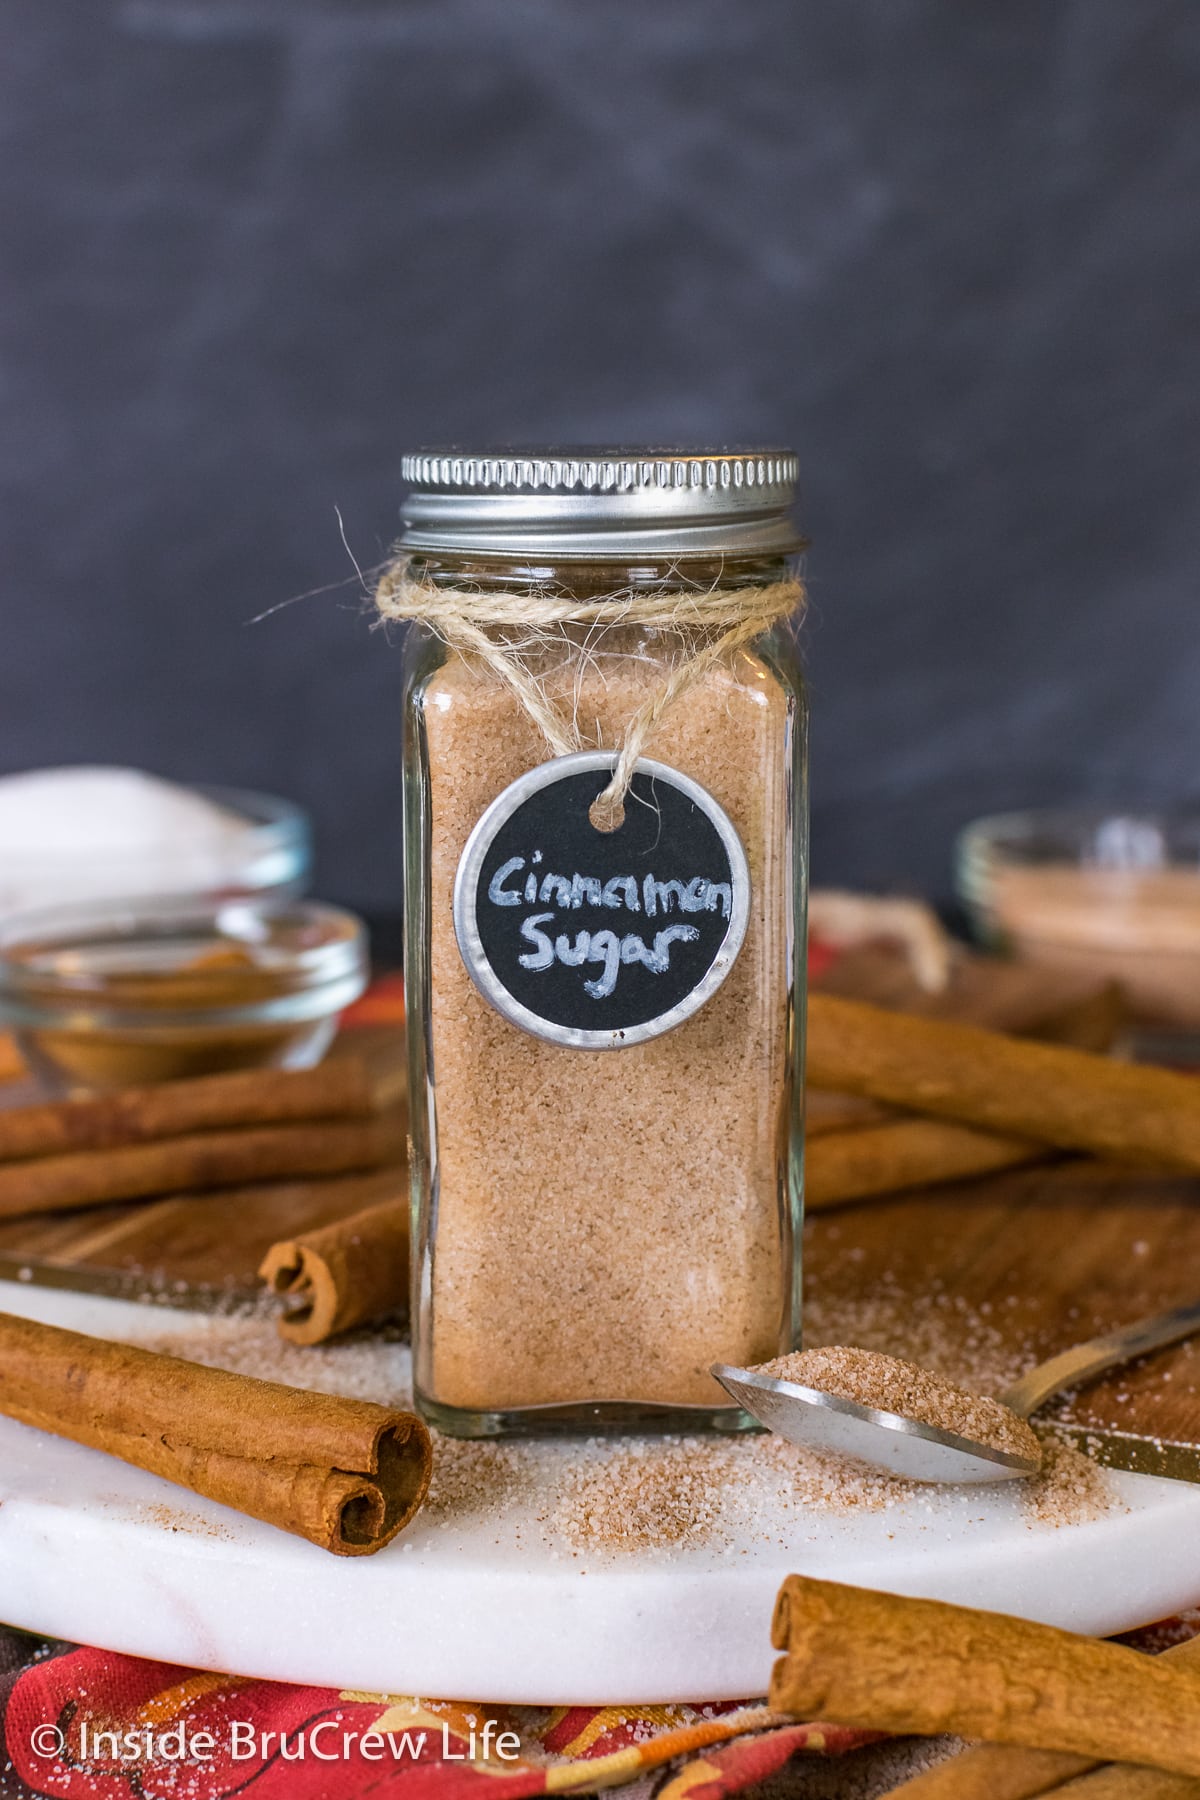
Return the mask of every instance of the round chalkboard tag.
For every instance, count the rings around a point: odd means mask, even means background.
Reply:
[[[453,908],[458,945],[470,977],[484,997],[513,1024],[552,1043],[579,1049],[616,1049],[643,1042],[681,1024],[707,1001],[726,977],[742,945],[749,913],[750,881],[745,851],[730,819],[709,793],[689,778],[658,762],[638,761],[619,827],[606,833],[593,826],[588,811],[609,781],[616,759],[610,752],[583,752],[548,761],[515,781],[485,810],[468,839],[455,877]]]

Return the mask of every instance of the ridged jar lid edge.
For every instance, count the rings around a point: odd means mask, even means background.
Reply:
[[[621,447],[571,449],[423,449],[404,456],[401,470],[411,490],[401,511],[406,529],[401,548],[483,555],[602,558],[792,554],[804,545],[791,519],[798,468],[795,453],[779,448],[709,450]]]

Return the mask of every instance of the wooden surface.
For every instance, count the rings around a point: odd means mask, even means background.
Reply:
[[[267,1184],[164,1199],[143,1204],[99,1207],[72,1214],[50,1215],[0,1222],[0,1276],[126,1297],[145,1296],[167,1304],[205,1307],[253,1298],[262,1291],[256,1272],[269,1247],[281,1238],[290,1237],[394,1197],[407,1201],[407,1172],[402,1168],[317,1180]]]
[[[959,1186],[864,1203],[810,1219],[805,1231],[805,1280],[813,1321],[838,1339],[845,1320],[848,1340],[922,1360],[928,1355],[942,1361],[948,1373],[979,1368],[998,1371],[1000,1385],[1031,1364],[1098,1333],[1200,1297],[1200,1180],[1158,1177],[1075,1161],[1008,1173]],[[1200,1340],[1194,1340],[1092,1383],[1062,1413],[1074,1421],[1173,1441],[1200,1443]]]
[[[876,1199],[810,1218],[804,1231],[805,1283],[810,1319],[825,1331],[842,1316],[855,1327],[850,1341],[922,1360],[941,1360],[947,1374],[983,1370],[995,1375],[992,1391],[1037,1362],[1100,1332],[1200,1298],[1200,1179],[1153,1175],[1072,1159],[913,1194]],[[1040,970],[966,954],[958,962],[946,993],[921,994],[902,959],[882,948],[867,947],[841,956],[818,984],[825,990],[891,1007],[1101,1049],[1121,1034],[1120,993]],[[1200,1443],[1200,1345],[1200,1338],[1095,1382],[1056,1410],[1072,1422],[1181,1443]],[[811,1091],[807,1099],[814,1134],[872,1120],[887,1110],[853,1097]]]
[[[805,1273],[810,1318],[826,1335],[843,1318],[854,1341],[899,1353],[936,1352],[949,1368],[987,1365],[1009,1378],[1024,1366],[1100,1330],[1194,1298],[1200,1293],[1200,1183],[1066,1161],[919,1194],[861,1203],[810,1219],[805,1231]],[[270,1243],[407,1190],[403,1170],[313,1182],[292,1182],[0,1224],[0,1275],[205,1307],[258,1293],[257,1266]],[[888,951],[870,949],[844,954],[820,986],[889,1004],[1020,1030],[1057,1029],[1077,1018],[1091,1032],[1111,1005],[1080,985],[1053,986],[1012,967],[965,956],[944,996],[920,996],[900,959]],[[1200,1347],[1184,1346],[1092,1385],[1070,1410],[1081,1422],[1200,1442]],[[339,1053],[362,1051],[396,1066],[401,1034],[378,1027],[347,1034]],[[869,1104],[812,1094],[813,1123],[818,1130],[870,1115]]]
[[[363,1174],[269,1184],[0,1221],[0,1276],[186,1306],[208,1306],[255,1297],[261,1292],[257,1269],[271,1243],[340,1218],[391,1197],[407,1199],[407,1172],[401,1167]],[[395,1027],[367,1026],[344,1033],[330,1054],[362,1056],[370,1065],[377,1092],[390,1104],[404,1095],[403,1032]],[[30,1097],[11,1087],[6,1099]]]

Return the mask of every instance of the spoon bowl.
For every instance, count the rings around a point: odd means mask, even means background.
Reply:
[[[727,1365],[713,1364],[711,1372],[734,1400],[769,1430],[797,1445],[842,1455],[914,1481],[940,1483],[990,1483],[1035,1475],[1040,1465],[1035,1459],[1017,1456],[898,1413],[877,1410],[811,1387]]]
[[[1041,1463],[896,1412],[881,1410],[752,1369],[714,1363],[710,1372],[734,1400],[769,1430],[798,1445],[839,1454],[914,1481],[957,1484],[995,1482],[1034,1475]],[[1200,1327],[1199,1302],[1121,1327],[1062,1352],[1032,1369],[997,1398],[1019,1419],[1027,1420],[1047,1399],[1106,1370],[1193,1335]]]

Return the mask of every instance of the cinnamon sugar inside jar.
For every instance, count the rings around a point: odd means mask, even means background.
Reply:
[[[713,1360],[752,1363],[790,1350],[798,1339],[806,770],[805,710],[791,626],[801,589],[792,569],[794,459],[782,452],[696,453],[625,450],[409,457],[405,536],[378,592],[383,617],[414,620],[406,642],[405,754],[406,988],[411,1056],[415,1385],[421,1411],[444,1432],[478,1436],[553,1430],[738,1427],[746,1423],[708,1373]]]

